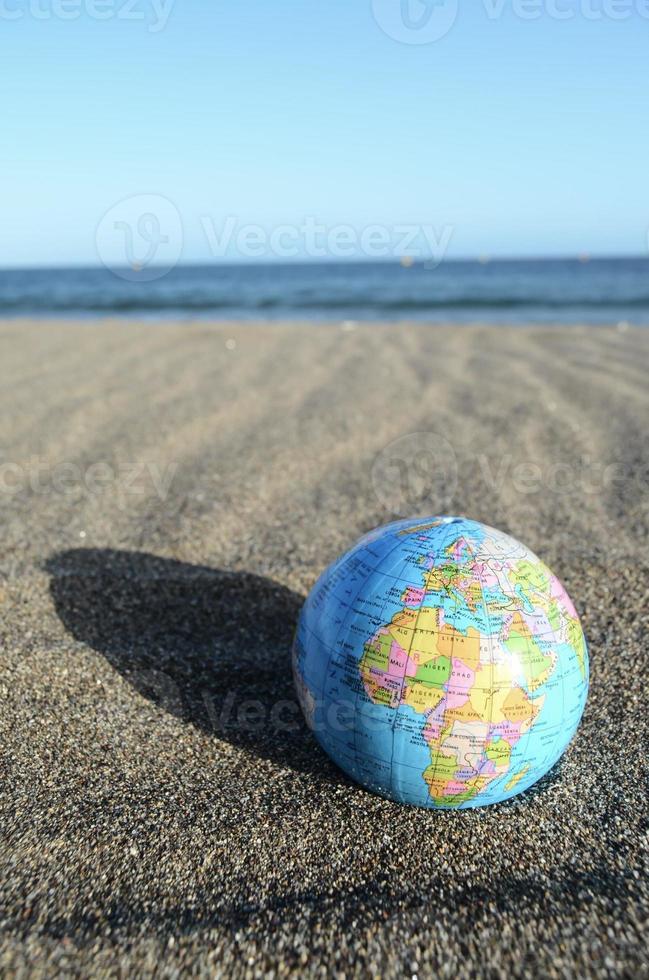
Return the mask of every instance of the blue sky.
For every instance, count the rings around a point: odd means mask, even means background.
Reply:
[[[444,36],[426,42],[425,32],[440,32],[453,13],[453,0],[440,0],[430,19],[420,0],[416,0],[330,0],[0,0],[3,153],[0,162],[3,225],[0,266],[97,263],[97,228],[106,212],[125,199],[158,196],[170,202],[183,224],[182,260],[209,261],[215,257],[205,226],[219,229],[227,217],[269,230],[280,224],[300,225],[307,216],[327,227],[413,224],[452,229],[449,256],[646,252],[649,205],[647,192],[649,0],[480,0],[459,0],[455,21]]]

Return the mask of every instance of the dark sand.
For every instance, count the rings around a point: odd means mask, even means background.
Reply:
[[[0,973],[12,976],[264,975],[499,976],[647,976],[647,735],[649,515],[649,330],[250,326],[16,323],[0,325]],[[523,540],[562,577],[583,618],[591,653],[591,693],[582,725],[563,761],[536,788],[508,804],[477,811],[435,813],[399,807],[349,784],[291,713],[292,692],[288,651],[300,603],[321,569],[365,531],[394,517],[372,478],[374,459],[396,438],[412,432],[442,433],[453,448],[427,486],[411,466],[395,500],[413,513],[458,512],[495,525]]]

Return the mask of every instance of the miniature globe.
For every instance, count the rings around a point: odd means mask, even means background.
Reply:
[[[304,715],[322,747],[346,773],[365,787],[398,802],[430,808],[468,808],[501,802],[529,788],[559,760],[579,725],[588,691],[588,651],[579,619],[563,585],[531,551],[506,534],[465,518],[438,517],[397,522],[372,532],[324,572],[309,595],[299,619],[293,650],[294,679]]]

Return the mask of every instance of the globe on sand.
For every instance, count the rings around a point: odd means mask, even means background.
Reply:
[[[579,725],[588,691],[588,655],[583,631],[572,603],[561,583],[531,551],[509,536],[477,522],[461,518],[439,517],[397,522],[370,533],[323,573],[306,601],[297,626],[293,656],[295,683],[305,717],[323,748],[342,769],[363,786],[396,801],[431,808],[468,808],[500,802],[526,790],[546,773],[561,756]]]

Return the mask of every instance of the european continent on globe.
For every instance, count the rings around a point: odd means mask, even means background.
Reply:
[[[577,614],[561,583],[537,557],[513,538],[473,521],[455,517],[393,523],[368,535],[322,575],[306,602],[297,628],[294,650],[294,672],[302,708],[321,745],[343,769],[366,787],[401,802],[440,808],[477,806],[501,801],[533,785],[557,761],[575,732],[585,705],[588,685],[588,660],[585,640]]]

